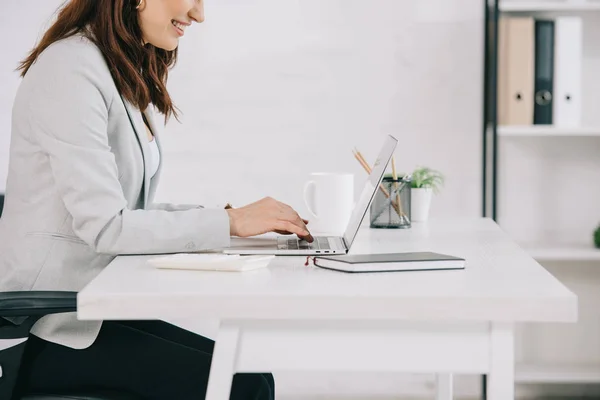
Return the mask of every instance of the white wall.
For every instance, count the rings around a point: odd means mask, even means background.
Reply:
[[[182,124],[171,121],[163,138],[165,167],[158,200],[215,205],[230,201],[239,206],[270,194],[305,213],[300,191],[310,171],[349,171],[356,174],[357,190],[365,175],[351,155],[355,145],[372,161],[386,133],[394,134],[402,142],[396,155],[399,168],[407,172],[417,165],[427,165],[441,170],[447,177],[446,187],[433,204],[432,215],[476,217],[480,215],[481,179],[481,136],[483,41],[483,6],[479,0],[206,0],[207,22],[190,30],[182,41],[180,61],[169,82],[170,91],[182,112]],[[61,0],[0,0],[0,39],[3,50],[0,62],[0,190],[6,174],[6,150],[10,129],[10,107],[18,81],[12,70],[34,42],[41,27]],[[378,376],[309,375],[279,376],[279,391],[305,397],[312,393],[323,393],[327,399],[333,393],[390,395],[395,393],[432,394],[431,377],[383,375]],[[458,392],[478,394],[478,377],[458,380]]]
[[[302,212],[301,190],[308,173],[314,171],[349,171],[355,173],[357,188],[365,175],[351,155],[351,149],[356,145],[372,161],[386,133],[395,134],[402,142],[396,158],[400,169],[409,170],[419,163],[441,169],[447,176],[447,187],[433,205],[432,215],[454,214],[474,216],[479,214],[480,190],[480,130],[482,65],[481,8],[479,0],[439,1],[374,0],[368,3],[356,0],[221,0],[207,2],[207,22],[190,30],[182,41],[180,63],[171,76],[169,87],[182,113],[182,124],[170,121],[164,140],[166,150],[164,179],[158,193],[160,199],[172,201],[195,201],[209,205],[230,201],[240,205],[270,195],[290,203]],[[8,47],[0,63],[0,136],[5,150],[10,128],[10,108],[18,80],[12,70],[30,47],[58,0],[2,0],[0,12],[3,47]],[[0,182],[4,181],[6,161],[3,153]]]
[[[480,198],[480,127],[482,64],[481,9],[479,0],[466,0],[459,2],[464,12],[460,19],[444,21],[426,19],[425,2],[434,10],[440,1],[415,2],[392,0],[359,1],[355,0],[250,0],[244,1],[223,0],[207,3],[207,21],[182,41],[180,66],[173,72],[169,86],[183,114],[183,124],[171,123],[164,141],[167,151],[164,183],[158,195],[165,200],[180,201],[194,200],[208,205],[229,201],[242,205],[269,194],[304,211],[301,190],[308,173],[314,171],[349,171],[356,174],[357,189],[365,175],[351,155],[351,149],[356,145],[372,161],[386,133],[395,134],[402,142],[397,153],[399,168],[410,171],[417,163],[441,169],[448,177],[446,189],[434,205],[433,214],[478,215]]]
[[[0,46],[2,50],[0,57],[0,192],[4,191],[8,164],[8,150],[10,138],[10,120],[13,100],[20,80],[15,70],[19,63],[33,46],[46,27],[57,7],[62,2],[55,0],[0,0]]]

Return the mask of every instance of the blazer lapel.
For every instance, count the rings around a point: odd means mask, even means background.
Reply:
[[[134,106],[124,99],[123,102],[131,124],[138,141],[142,154],[144,166],[143,193],[143,203],[145,208],[148,200],[150,181],[149,171],[150,167],[148,160],[149,160],[148,138],[147,135],[144,122],[142,117],[142,113]]]

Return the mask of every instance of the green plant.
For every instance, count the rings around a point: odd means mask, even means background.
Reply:
[[[391,179],[393,179],[393,174],[391,173],[386,173],[385,175],[384,173],[384,178]],[[401,179],[407,174],[403,173],[397,173],[397,177],[400,179]]]
[[[416,168],[413,172],[411,178],[412,176],[411,188],[431,188],[436,193],[438,193],[445,180],[443,174],[436,170],[426,167],[420,167]]]
[[[600,248],[600,224],[596,230],[595,229],[594,236],[594,243],[597,248]]]

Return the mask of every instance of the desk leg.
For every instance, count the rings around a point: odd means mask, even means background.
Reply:
[[[436,377],[436,400],[453,400],[453,378],[452,374],[438,374]]]
[[[240,331],[239,327],[235,327],[222,324],[219,330],[215,343],[208,384],[206,400],[228,400],[230,396],[232,382],[237,360]]]
[[[514,325],[507,323],[491,323],[491,344],[490,371],[488,376],[487,395],[487,400],[514,400],[515,393],[514,382]]]

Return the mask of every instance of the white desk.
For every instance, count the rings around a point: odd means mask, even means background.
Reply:
[[[419,251],[434,251],[465,257],[468,261],[466,270],[362,274],[349,274],[304,266],[304,258],[277,258],[267,269],[243,273],[232,273],[156,270],[145,263],[146,257],[119,257],[78,295],[78,314],[80,319],[92,320],[196,318],[220,320],[207,396],[209,400],[228,400],[233,373],[239,372],[318,371],[389,371],[439,374],[438,399],[451,399],[453,373],[488,374],[488,400],[509,400],[514,398],[514,322],[575,322],[577,318],[577,298],[505,235],[492,220],[477,219],[416,224],[409,230],[379,230],[361,229],[351,253]]]

